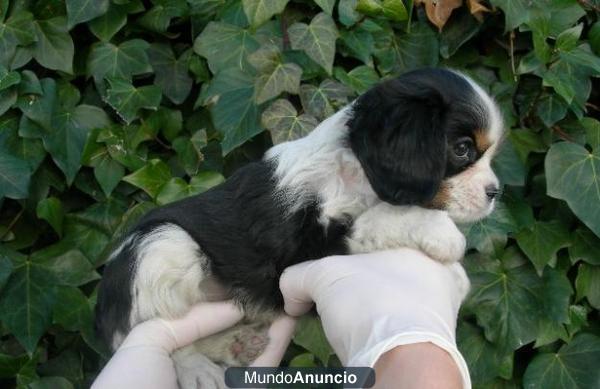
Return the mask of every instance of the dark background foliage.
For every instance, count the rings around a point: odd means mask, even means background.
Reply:
[[[475,387],[600,388],[600,134],[598,88],[600,42],[599,3],[595,0],[432,0],[281,0],[21,0],[0,2],[0,384],[10,387],[57,388],[87,387],[106,359],[105,351],[92,334],[92,313],[105,250],[111,239],[149,208],[209,189],[245,162],[259,158],[268,146],[306,134],[321,120],[380,80],[422,66],[448,66],[468,73],[493,94],[501,106],[510,132],[495,165],[506,188],[500,206],[488,220],[466,227],[471,249],[465,261],[474,288],[462,311],[458,329],[458,344],[468,361]],[[297,366],[337,364],[316,320],[304,319],[284,362]]]

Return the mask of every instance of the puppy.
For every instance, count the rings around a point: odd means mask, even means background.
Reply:
[[[267,151],[263,159],[240,168],[224,183],[206,192],[151,211],[120,241],[108,259],[98,294],[96,322],[100,334],[115,350],[133,325],[154,317],[173,318],[182,315],[192,304],[213,299],[234,298],[249,318],[238,326],[203,340],[174,354],[181,387],[195,387],[198,382],[213,382],[215,387],[222,387],[222,367],[234,365],[246,365],[253,360],[267,341],[265,331],[272,319],[282,308],[282,296],[278,288],[279,276],[286,267],[303,261],[335,254],[357,253],[400,247],[413,247],[442,262],[458,261],[464,254],[466,240],[453,222],[475,222],[493,211],[499,183],[489,165],[504,131],[500,112],[491,98],[468,77],[449,70],[424,68],[381,83],[323,122],[307,137],[277,145]]]

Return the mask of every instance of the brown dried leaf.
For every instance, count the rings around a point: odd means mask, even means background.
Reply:
[[[483,5],[481,3],[482,0],[467,0],[467,4],[469,9],[471,13],[479,22],[483,22],[483,14],[487,12],[490,12],[490,9]]]
[[[429,20],[441,30],[444,26],[449,18],[453,10],[460,7],[462,4],[462,0],[420,0],[414,4],[425,3],[426,14],[427,14]]]

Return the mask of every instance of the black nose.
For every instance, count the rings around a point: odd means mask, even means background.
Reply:
[[[496,198],[500,193],[500,192],[499,188],[495,185],[492,184],[485,187],[485,192],[487,196],[490,201]]]

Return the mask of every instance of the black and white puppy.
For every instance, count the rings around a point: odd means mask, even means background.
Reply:
[[[121,241],[109,257],[99,291],[96,315],[98,331],[115,350],[134,324],[155,317],[172,318],[182,315],[192,304],[213,299],[233,298],[247,312],[248,320],[232,329],[206,339],[176,354],[180,385],[193,387],[197,381],[222,380],[221,365],[247,365],[258,352],[251,347],[269,322],[282,307],[282,297],[278,287],[279,276],[286,267],[303,261],[335,254],[355,253],[400,247],[414,247],[443,262],[457,261],[464,255],[465,239],[454,223],[480,220],[492,211],[499,183],[490,165],[503,131],[501,115],[493,100],[468,77],[449,70],[425,68],[381,83],[323,122],[306,137],[274,146],[261,160],[239,169],[224,183],[206,192],[150,211]]]

